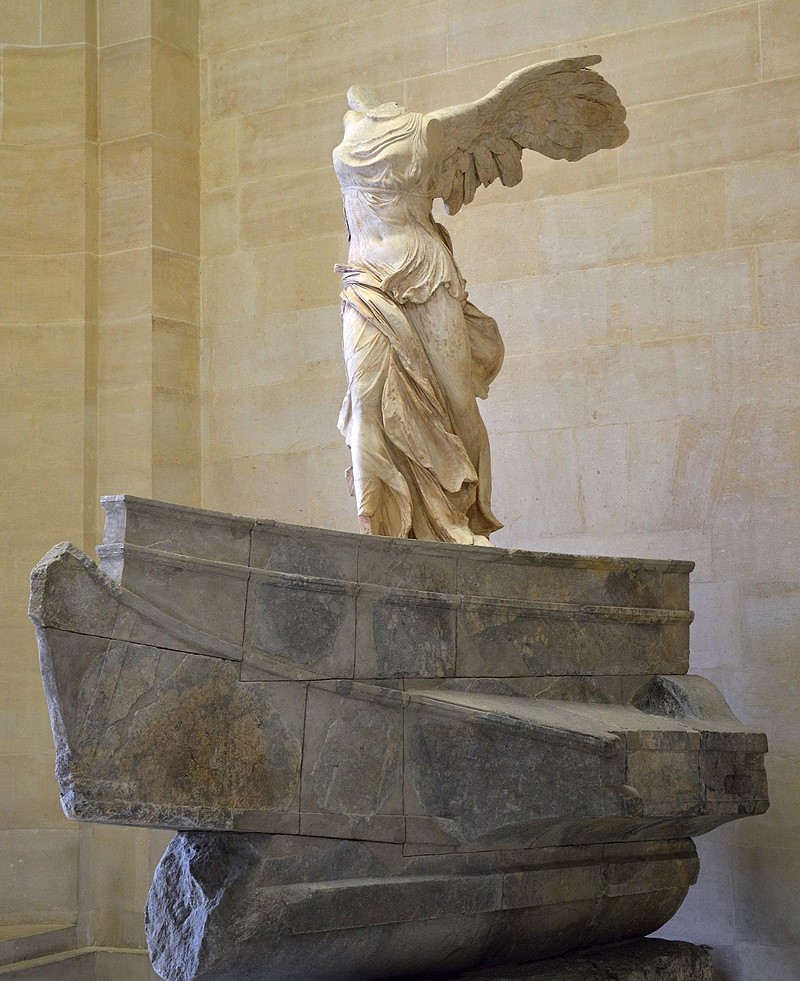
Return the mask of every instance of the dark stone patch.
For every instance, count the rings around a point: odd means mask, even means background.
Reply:
[[[254,530],[251,563],[254,568],[297,575],[355,582],[357,578],[357,559],[359,536],[316,529],[256,523]]]
[[[452,606],[418,600],[414,602],[390,596],[376,602],[372,611],[372,636],[378,677],[386,678],[412,676],[421,677],[441,677],[454,674],[455,665],[455,612]]]
[[[489,715],[483,720],[450,719],[420,712],[412,724],[406,752],[406,765],[419,805],[418,813],[452,821],[467,841],[497,830],[519,826],[544,818],[565,818],[583,813],[612,814],[621,810],[620,796],[613,786],[620,781],[618,762],[587,752],[583,752],[537,740],[534,733],[499,725]]]
[[[273,656],[304,666],[315,665],[333,656],[339,634],[352,610],[352,602],[346,595],[315,589],[301,589],[268,582],[257,582],[251,585],[251,601],[249,642],[252,646]]]
[[[380,584],[396,588],[451,593],[456,591],[456,554],[451,550],[444,550],[432,543],[419,541],[386,538],[379,536],[363,536],[359,546],[358,571],[360,583]]]
[[[669,669],[671,664],[662,653],[662,624],[629,623],[587,618],[571,618],[471,604],[459,610],[458,643],[458,670],[460,675],[494,676],[511,676],[527,673],[538,676],[642,673]]]

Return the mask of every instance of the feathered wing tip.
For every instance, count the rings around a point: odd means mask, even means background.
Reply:
[[[447,212],[452,214],[473,200],[477,188],[498,179],[506,186],[512,186],[522,179],[522,149],[531,149],[555,159],[578,160],[598,150],[614,148],[625,142],[629,134],[624,121],[626,113],[613,86],[590,67],[601,61],[600,55],[587,56],[548,62],[522,69],[505,78],[486,96],[476,102],[441,110],[429,115],[441,123],[445,150],[436,175],[435,194],[443,198]]]

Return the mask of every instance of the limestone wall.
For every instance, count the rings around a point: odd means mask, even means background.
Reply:
[[[92,339],[96,334],[93,272],[96,243],[91,214],[96,181],[96,156],[93,108],[94,92],[86,66],[93,56],[85,21],[84,2],[9,3],[0,12],[0,385],[3,418],[0,427],[0,551],[3,568],[0,580],[0,821],[0,924],[42,921],[75,923],[78,908],[79,828],[63,818],[53,786],[53,751],[32,631],[26,617],[27,578],[32,564],[58,539],[69,537],[82,544],[87,537],[86,493],[94,494],[93,447],[85,426],[86,409],[96,390]]]
[[[120,946],[143,944],[142,910],[150,873],[170,835],[74,825],[62,817],[53,772],[53,752],[33,633],[26,617],[29,570],[53,543],[68,538],[91,553],[103,534],[98,494],[127,491],[194,503],[199,502],[199,240],[197,4],[153,0],[8,0],[0,10],[0,384],[2,395],[0,494],[0,655],[3,681],[0,687],[0,924],[78,923],[78,941]]]
[[[97,437],[97,488],[100,495],[127,492],[185,503],[200,503],[199,387],[199,136],[198,0],[98,0],[97,42],[99,186],[98,190],[99,310]],[[80,902],[88,936],[97,944],[121,947],[144,945],[142,911],[153,868],[171,835],[165,832],[149,832],[117,827],[92,826]],[[102,540],[102,522],[98,520],[90,545]]]
[[[498,318],[507,344],[507,361],[484,409],[493,447],[496,513],[507,523],[497,543],[540,549],[694,558],[694,588],[693,665],[720,686],[741,718],[770,733],[771,812],[699,840],[704,871],[668,934],[714,944],[725,978],[790,981],[800,960],[798,826],[800,739],[793,688],[800,680],[796,655],[800,610],[796,557],[800,536],[800,424],[799,165],[800,28],[795,1],[665,0],[641,3],[443,2],[205,0],[201,7],[203,310],[203,504],[343,529],[356,527],[341,475],[348,459],[334,426],[343,389],[336,280],[330,268],[346,256],[338,192],[328,159],[340,136],[346,86],[360,80],[380,86],[387,96],[420,111],[480,96],[513,68],[548,58],[596,51],[630,111],[631,141],[574,166],[525,155],[526,179],[514,190],[494,186],[448,223],[474,302]]]

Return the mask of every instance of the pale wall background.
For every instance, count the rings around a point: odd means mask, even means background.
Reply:
[[[516,547],[695,559],[693,668],[716,682],[742,720],[769,732],[772,807],[768,814],[700,838],[701,879],[665,934],[715,945],[720,980],[795,981],[800,974],[800,718],[798,712],[800,601],[796,558],[800,544],[800,11],[797,0],[612,0],[608,2],[311,0],[134,0],[4,0],[0,16],[0,382],[3,394],[2,631],[0,923],[79,919],[81,940],[123,946],[142,944],[141,910],[150,870],[168,836],[69,825],[58,812],[46,715],[24,606],[27,570],[51,543],[69,537],[90,548],[100,534],[96,495],[124,491],[327,527],[356,528],[341,474],[348,460],[334,425],[343,389],[335,263],[346,256],[339,195],[328,160],[340,136],[346,86],[363,80],[419,111],[478,97],[510,70],[546,58],[596,51],[630,112],[631,139],[624,147],[570,165],[525,154],[526,179],[515,189],[492,187],[448,223],[474,302],[499,319],[508,359],[484,409],[494,454],[495,510],[506,525],[495,541]]]

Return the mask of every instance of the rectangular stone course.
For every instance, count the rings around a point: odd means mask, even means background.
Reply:
[[[362,585],[357,598],[356,657],[355,676],[360,678],[395,677],[452,677],[456,672],[456,627],[458,600],[456,596],[438,593],[410,593],[395,589]]]
[[[661,608],[664,602],[662,581],[665,577],[679,575],[687,580],[693,564],[669,561],[562,555],[546,553],[469,549],[459,555],[458,591],[469,595],[500,596],[508,599],[547,600],[621,606]]]
[[[252,530],[252,547],[250,563],[254,568],[303,576],[342,580],[353,582],[358,582],[358,556],[359,536],[347,533],[288,525],[273,521],[258,520],[254,522]]]
[[[351,682],[311,683],[308,691],[301,782],[302,833],[339,837],[377,836],[390,841],[402,841],[404,836],[402,775],[403,761],[403,708],[408,696],[390,689],[379,689]],[[354,752],[353,740],[358,743],[358,753]]]
[[[120,545],[102,545],[97,548],[101,569],[108,572],[127,590],[152,604],[160,610],[231,644],[241,645],[250,570],[246,565],[212,561],[169,551],[124,543]]]
[[[451,549],[442,550],[438,543],[434,543],[395,539],[385,539],[374,536],[365,536],[359,540],[358,555],[358,581],[402,589],[429,591],[443,593],[457,593],[457,554]]]
[[[364,536],[202,511],[128,497],[104,498],[107,513],[106,544],[99,549],[105,568],[140,596],[158,602],[164,610],[187,610],[207,634],[238,644],[243,587],[247,589],[243,679],[279,676],[284,665],[287,677],[433,678],[591,675],[599,670],[608,675],[686,672],[688,665],[688,576],[692,563],[528,553]],[[199,562],[210,555],[222,556],[216,572]],[[235,585],[234,566],[242,570],[243,581]],[[202,601],[191,594],[194,580]],[[171,576],[167,554],[174,556]]]
[[[106,513],[104,544],[125,543],[177,554],[245,565],[249,564],[251,533],[255,519],[133,497],[128,495],[102,497],[101,501]]]
[[[249,564],[256,568],[410,589],[512,599],[556,601],[630,607],[688,609],[688,577],[694,563],[684,561],[578,556],[496,549],[480,549],[446,544],[366,536],[229,515],[125,496],[102,499],[107,512],[105,543],[125,541],[163,550]],[[240,558],[226,557],[218,551],[228,537],[247,537],[252,531],[252,553],[249,559],[240,557],[248,553],[242,546],[236,553]],[[202,527],[201,535],[191,532],[198,525]]]
[[[298,677],[353,677],[356,645],[356,612],[355,585],[347,581],[328,580],[312,582],[299,576],[272,575],[253,570],[248,593],[244,642],[245,646],[244,662],[256,666],[281,664],[298,672]]]

